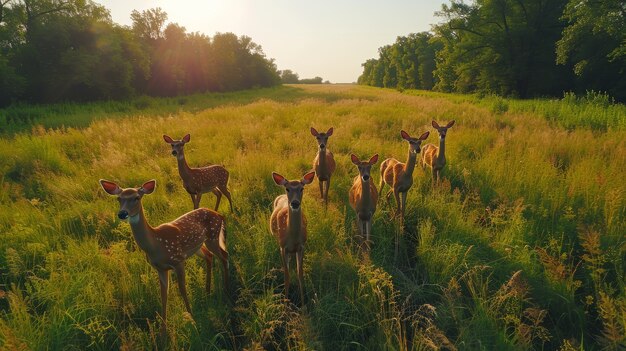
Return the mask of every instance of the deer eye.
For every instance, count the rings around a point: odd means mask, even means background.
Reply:
[[[301,188],[300,191],[301,194],[303,192],[303,188]]]
[[[289,188],[285,188],[288,193],[290,192],[290,189]]]

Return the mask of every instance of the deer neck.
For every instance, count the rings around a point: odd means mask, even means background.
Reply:
[[[288,235],[295,238],[299,238],[301,234],[302,224],[302,208],[296,211],[289,206],[288,209]]]
[[[445,138],[441,138],[440,136],[439,143],[439,147],[437,159],[438,163],[445,163]]]
[[[177,157],[178,168],[180,177],[182,178],[184,182],[187,182],[190,178],[191,169],[188,165],[186,161],[185,156],[183,152],[181,152],[179,157]]]
[[[362,208],[370,208],[372,203],[372,199],[371,192],[370,184],[369,182],[373,181],[370,176],[370,180],[367,182],[363,181],[362,177],[359,176],[361,183],[361,192],[362,190],[361,197],[361,202]]]
[[[411,150],[409,146],[408,157],[408,158],[404,168],[404,173],[405,177],[412,178],[413,172],[416,164],[417,154],[418,153],[416,153],[411,152]]]
[[[154,231],[152,227],[148,224],[144,214],[143,207],[141,207],[139,213],[133,216],[130,216],[128,220],[135,239],[140,249],[149,254],[151,253],[154,246]]]
[[[319,165],[320,173],[325,174],[327,170],[326,150],[327,149],[322,150],[321,148],[318,152],[318,161]]]

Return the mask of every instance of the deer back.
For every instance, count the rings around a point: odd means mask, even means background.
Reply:
[[[218,213],[209,209],[204,208],[200,208],[187,213],[183,215],[171,222],[162,224],[154,229],[154,236],[156,241],[162,247],[167,259],[175,262],[179,262],[196,253],[202,246],[206,242],[213,242],[218,244],[220,248],[227,252],[224,227],[225,225],[223,217]]]
[[[190,171],[190,176],[183,178],[184,185],[187,191],[191,193],[203,193],[211,191],[216,187],[226,186],[229,178],[229,172],[221,165],[214,165],[200,168],[192,168]]]

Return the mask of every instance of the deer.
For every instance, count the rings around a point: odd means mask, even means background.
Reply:
[[[222,195],[225,195],[229,202],[230,206],[230,211],[233,212],[233,208],[230,191],[227,187],[229,177],[229,173],[223,165],[214,165],[198,168],[190,168],[186,160],[184,153],[184,145],[190,141],[190,134],[186,134],[181,140],[174,140],[167,135],[163,135],[164,141],[172,146],[172,155],[177,158],[179,174],[183,182],[184,189],[190,194],[193,203],[194,209],[198,209],[200,204],[201,198],[203,193],[211,192],[216,195],[217,199],[214,211],[218,210]]]
[[[336,165],[333,154],[327,149],[328,139],[333,134],[333,130],[332,126],[326,133],[319,133],[315,128],[311,127],[310,130],[311,134],[316,138],[319,148],[318,152],[312,164],[319,182],[320,194],[323,201],[327,204],[328,198],[328,192],[330,185],[331,176],[335,169]]]
[[[420,160],[421,165],[423,170],[427,166],[431,168],[432,172],[432,180],[433,188],[441,179],[441,172],[446,163],[445,152],[445,138],[448,129],[454,125],[455,121],[453,120],[449,122],[446,126],[442,127],[435,121],[433,119],[432,125],[438,132],[440,137],[439,142],[439,148],[433,144],[427,144],[423,147],[423,151]]]
[[[381,178],[379,188],[379,198],[383,191],[385,184],[389,185],[391,189],[387,195],[387,198],[393,192],[397,206],[396,215],[400,214],[401,218],[404,218],[407,194],[413,183],[413,173],[417,160],[417,156],[421,151],[420,146],[422,142],[429,136],[429,132],[425,132],[418,138],[412,138],[406,131],[401,130],[400,134],[402,139],[408,142],[409,146],[408,152],[407,163],[402,163],[394,158],[387,158],[381,164],[380,168]]]
[[[361,238],[365,240],[365,246],[368,250],[371,242],[370,238],[371,230],[371,221],[377,205],[378,197],[378,193],[375,185],[370,175],[371,167],[378,162],[378,154],[376,154],[367,161],[360,161],[356,155],[351,154],[351,162],[358,167],[359,175],[354,178],[352,186],[349,191],[349,202],[354,211],[356,212],[358,229],[360,233]]]
[[[187,311],[191,315],[190,305],[187,296],[185,276],[185,262],[191,255],[195,254],[204,258],[207,264],[206,281],[206,291],[210,294],[211,286],[211,274],[214,255],[222,262],[224,285],[225,292],[229,292],[228,261],[228,252],[226,246],[226,234],[224,217],[215,211],[205,208],[196,209],[185,214],[172,221],[153,227],[147,222],[142,205],[142,197],[154,192],[156,185],[156,180],[151,180],[136,188],[121,188],[115,183],[101,178],[100,184],[104,191],[111,196],[116,196],[120,204],[118,218],[129,223],[136,243],[145,254],[150,265],[156,269],[160,283],[162,306],[161,316],[163,321],[161,333],[164,337],[167,330],[167,306],[170,270],[174,270],[178,279],[178,287]]]
[[[290,256],[295,255],[296,259],[300,298],[300,303],[304,305],[303,280],[303,268],[304,248],[307,238],[307,222],[301,206],[303,195],[304,186],[311,183],[314,179],[316,173],[313,171],[305,174],[301,180],[294,180],[290,181],[278,173],[272,172],[273,179],[276,184],[285,188],[286,193],[276,197],[273,203],[273,210],[270,219],[270,229],[272,233],[278,241],[284,274],[284,283],[285,295],[288,299],[290,286],[289,267]]]

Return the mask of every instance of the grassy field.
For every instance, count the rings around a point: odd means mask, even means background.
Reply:
[[[173,99],[142,98],[126,102],[84,105],[22,106],[0,111],[0,233],[0,349],[51,349],[167,349],[404,350],[456,349],[463,350],[620,350],[626,346],[626,108],[590,97],[524,101],[410,91],[401,92],[350,85],[320,85],[316,86],[289,86],[236,93],[202,95]],[[231,307],[222,291],[220,270],[214,276],[214,292],[205,294],[203,260],[191,257],[187,266],[187,282],[194,319],[188,316],[175,285],[170,288],[168,341],[158,339],[160,301],[157,276],[135,244],[128,224],[117,220],[118,203],[102,191],[97,180],[104,177],[128,188],[156,178],[157,190],[143,200],[149,222],[154,225],[173,219],[192,208],[191,200],[184,190],[169,146],[160,137],[165,133],[177,138],[192,133],[185,155],[192,166],[222,162],[230,171],[235,213],[229,213],[226,200],[219,209],[227,217],[234,303]],[[401,128],[416,136],[430,129],[430,120],[457,122],[447,133],[445,179],[440,189],[431,189],[430,175],[417,168],[408,198],[404,229],[391,216],[393,209],[382,196],[373,224],[373,248],[369,258],[356,252],[354,216],[348,204],[348,190],[357,171],[348,155],[406,158],[406,143],[399,136]],[[297,180],[311,168],[317,146],[308,129],[313,126],[320,130],[335,127],[328,145],[338,163],[326,210],[320,201],[317,180],[305,190],[303,209],[310,221],[305,260],[305,305],[302,309],[285,302],[279,251],[268,224],[273,199],[284,191],[271,180],[272,170]],[[401,231],[401,255],[394,257],[394,236]],[[205,195],[201,204],[212,208],[215,196]],[[379,183],[378,163],[373,181]],[[298,301],[295,285],[290,296]],[[436,133],[427,140],[436,144]]]

